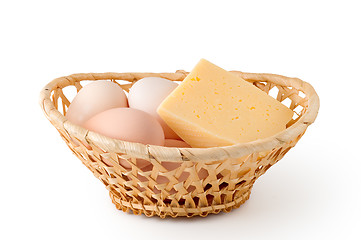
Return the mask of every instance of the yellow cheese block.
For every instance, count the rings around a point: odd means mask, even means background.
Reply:
[[[237,76],[211,63],[206,60],[202,59],[176,89],[162,102],[157,111],[163,120],[184,140],[193,147],[207,147],[224,146],[247,142],[271,136],[285,129],[287,124],[292,118],[293,112],[281,103],[248,82]]]

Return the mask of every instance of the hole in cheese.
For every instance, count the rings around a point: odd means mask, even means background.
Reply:
[[[234,74],[226,71],[207,61],[202,59],[182,82],[161,104],[158,109],[158,112],[161,117],[180,137],[193,147],[209,147],[233,145],[239,143],[252,141],[271,136],[285,129],[288,122],[292,119],[293,111],[252,84],[246,81]],[[277,86],[273,89],[278,92]]]

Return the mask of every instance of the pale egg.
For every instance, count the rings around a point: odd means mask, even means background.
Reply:
[[[164,131],[166,138],[175,139],[180,139],[178,135],[161,119],[156,110],[160,104],[178,85],[178,84],[172,81],[163,78],[155,77],[147,77],[137,81],[134,85],[130,88],[128,98],[130,108],[138,109],[146,112],[150,114],[157,119],[160,123]]]
[[[186,148],[190,148],[191,146],[184,141],[175,139],[165,139],[165,141],[164,146],[167,147],[171,147]]]
[[[127,98],[122,88],[113,82],[107,81],[96,81],[91,83],[84,86],[77,94],[71,103],[66,113],[66,116],[69,121],[75,124],[83,126],[84,123],[89,119],[99,113],[112,108],[128,107]]]

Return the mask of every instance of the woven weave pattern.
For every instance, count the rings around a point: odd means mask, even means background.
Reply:
[[[316,117],[318,109],[318,97],[310,85],[298,79],[292,79],[277,75],[234,72],[283,103],[295,112],[294,118],[283,133],[270,138],[250,143],[226,147],[202,149],[168,148],[157,146],[150,146],[111,139],[88,131],[67,121],[64,116],[71,100],[67,98],[65,89],[75,87],[78,92],[82,88],[81,81],[86,80],[108,80],[118,83],[126,92],[136,80],[149,76],[159,76],[175,81],[182,81],[187,74],[184,70],[173,73],[126,73],[78,74],[56,79],[47,85],[41,93],[40,102],[46,116],[57,129],[66,143],[73,152],[109,190],[111,199],[117,208],[126,212],[130,210],[135,214],[143,213],[147,216],[157,215],[163,218],[167,216],[184,216],[191,217],[197,215],[206,216],[210,213],[228,212],[234,208],[238,207],[248,199],[254,182],[291,149],[303,135],[308,125],[312,123]],[[141,159],[150,163],[145,167],[139,168],[136,162]],[[123,161],[129,162],[132,168],[125,168],[119,163]]]

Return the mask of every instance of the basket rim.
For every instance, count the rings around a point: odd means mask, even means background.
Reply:
[[[162,77],[175,81],[182,81],[189,73],[182,70],[179,70],[174,73],[142,73],[138,72],[130,73],[117,73],[113,72],[101,73],[80,73],[62,77],[55,79],[44,86],[40,93],[39,103],[44,113],[51,123],[57,128],[63,130],[70,136],[74,136],[77,138],[90,144],[94,144],[107,152],[115,152],[130,155],[137,158],[148,159],[155,159],[159,161],[214,161],[223,160],[227,158],[239,158],[257,152],[261,152],[270,150],[294,139],[305,131],[316,119],[320,105],[318,96],[312,85],[297,78],[286,77],[281,75],[265,73],[249,73],[237,71],[230,71],[248,81],[271,82],[284,87],[292,87],[304,93],[308,99],[306,112],[291,126],[280,132],[267,138],[260,139],[250,142],[221,147],[201,148],[182,148],[158,146],[124,141],[110,138],[88,130],[78,125],[73,124],[67,120],[65,116],[58,111],[51,99],[51,93],[58,88],[63,88],[70,85],[74,85],[84,80],[123,80],[131,82],[147,77],[153,76]]]

